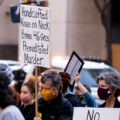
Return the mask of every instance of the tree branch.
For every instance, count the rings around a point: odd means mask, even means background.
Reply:
[[[106,11],[110,4],[110,0],[105,0],[103,1],[104,3],[103,7],[101,7],[98,1],[99,0],[94,0],[94,2],[98,10],[101,15],[102,24],[104,25],[106,32],[108,30],[107,25],[107,20],[106,15],[107,17],[106,12]]]
[[[110,14],[111,6],[111,0],[103,0],[102,3],[103,1],[103,6],[101,5],[100,4],[98,0],[94,0],[94,2],[101,16],[101,21],[105,29],[106,33],[106,41],[107,55],[107,60],[110,65],[111,65],[112,61],[111,45],[110,38],[111,40],[111,23],[110,21],[111,17],[110,19],[111,14],[110,16],[111,12]]]
[[[102,8],[101,8],[99,3],[98,0],[94,0],[94,2],[97,8],[101,15],[102,11]]]

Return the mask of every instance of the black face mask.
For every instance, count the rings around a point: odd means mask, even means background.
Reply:
[[[110,94],[109,89],[104,89],[99,87],[97,92],[100,99],[102,100],[106,100],[108,98]]]

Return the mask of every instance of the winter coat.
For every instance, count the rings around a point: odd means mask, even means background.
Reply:
[[[23,105],[22,104],[19,108],[23,115],[25,119],[26,120],[33,120],[35,116],[35,104],[33,102],[33,104],[25,106]]]
[[[73,114],[73,108],[71,104],[67,99],[63,98],[61,94],[59,94],[57,98],[52,101],[53,102],[49,104],[45,101],[43,100],[45,99],[41,98],[38,100],[38,107],[39,111],[42,115],[42,120],[72,120]]]
[[[74,94],[68,94],[63,97],[67,99],[71,102],[71,103],[73,107],[83,107],[83,105],[82,105],[80,100],[77,98],[76,98]]]

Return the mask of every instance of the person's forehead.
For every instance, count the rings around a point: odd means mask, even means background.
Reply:
[[[24,85],[21,87],[22,92],[23,91],[30,91],[28,87]]]
[[[51,80],[47,80],[45,83],[41,83],[42,86],[48,86],[53,87],[53,84]]]
[[[99,86],[104,86],[109,87],[109,86],[106,82],[106,81],[102,79],[98,81],[100,82],[99,83],[98,82]]]
[[[100,79],[99,82],[99,84],[106,84],[106,81],[104,79]]]

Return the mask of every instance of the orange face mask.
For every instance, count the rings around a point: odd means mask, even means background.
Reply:
[[[41,95],[45,101],[49,101],[54,99],[56,97],[54,92],[55,91],[51,90],[42,89],[41,91]]]

